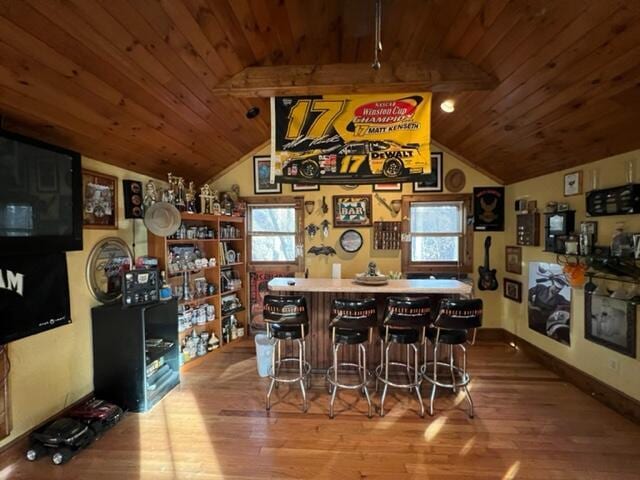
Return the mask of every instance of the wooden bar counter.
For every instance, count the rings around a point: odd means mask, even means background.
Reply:
[[[385,299],[389,296],[428,296],[434,298],[433,308],[437,309],[437,300],[443,297],[456,296],[468,296],[472,294],[472,286],[459,280],[427,279],[401,280],[389,280],[388,285],[372,286],[359,284],[350,279],[306,278],[274,278],[267,284],[271,293],[283,295],[305,295],[309,312],[310,332],[307,341],[307,358],[314,370],[326,369],[331,363],[331,338],[329,327],[332,300],[339,298],[351,299],[358,298],[376,298],[379,322],[382,321]],[[378,332],[375,332],[373,344],[369,345],[368,362],[370,368],[379,361],[379,352]],[[355,348],[343,348],[340,353],[341,361],[355,361]]]

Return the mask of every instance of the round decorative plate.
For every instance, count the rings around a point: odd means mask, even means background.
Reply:
[[[464,187],[466,182],[466,178],[464,172],[459,169],[452,169],[446,174],[445,181],[445,186],[448,191],[455,193],[460,192]]]
[[[123,240],[118,237],[106,237],[98,242],[91,251],[88,258],[86,266],[86,280],[91,294],[99,301],[103,303],[111,303],[117,301],[121,294],[121,277],[122,273],[129,270],[133,263],[133,257],[128,245]]]
[[[363,239],[361,235],[357,230],[349,229],[344,232],[340,237],[339,242],[341,247],[345,252],[350,253],[354,253],[361,249],[363,243]]]

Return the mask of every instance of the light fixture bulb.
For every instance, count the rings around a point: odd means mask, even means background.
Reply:
[[[452,113],[455,109],[455,102],[451,99],[447,99],[441,103],[441,110],[445,112],[446,113]]]

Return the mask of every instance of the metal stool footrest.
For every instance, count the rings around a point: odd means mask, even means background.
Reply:
[[[421,367],[421,373],[423,378],[430,383],[445,388],[455,389],[459,387],[464,387],[468,385],[470,381],[470,377],[468,373],[459,367],[455,366],[452,367],[449,362],[438,361],[437,366],[447,370],[442,376],[446,378],[450,373],[452,370],[455,374],[456,380],[447,383],[442,381],[437,380],[432,377],[433,373],[434,361],[429,361]]]
[[[311,372],[311,366],[309,362],[303,360],[303,371],[301,376],[299,373],[299,368],[295,366],[295,371],[298,375],[295,377],[289,378],[285,378],[280,375],[280,367],[285,364],[289,363],[293,364],[294,362],[296,365],[300,362],[298,357],[285,357],[275,362],[275,368],[277,375],[273,372],[273,366],[269,368],[269,372],[268,376],[273,380],[279,383],[295,383],[305,379]]]
[[[375,369],[376,380],[381,382],[387,385],[398,388],[405,388],[410,389],[415,388],[420,386],[422,382],[422,376],[418,374],[418,381],[402,384],[395,383],[385,378],[383,374],[384,365],[378,365]],[[402,371],[397,371],[398,375],[408,373],[413,376],[414,368],[413,367],[401,362],[393,362],[388,362],[389,366],[400,367],[402,368]]]
[[[338,364],[339,373],[343,374],[352,372],[339,371],[341,367],[355,367],[355,369],[352,373],[360,376],[364,373],[365,377],[365,381],[363,383],[362,381],[356,384],[346,384],[335,381],[333,377],[335,376],[334,371],[334,366],[328,367],[326,374],[326,379],[328,383],[335,387],[336,386],[341,388],[350,389],[359,389],[365,387],[369,382],[369,377],[371,377],[371,372],[366,369],[366,367],[361,367],[355,363],[343,362]]]

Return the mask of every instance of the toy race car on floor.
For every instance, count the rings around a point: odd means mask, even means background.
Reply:
[[[123,410],[116,405],[102,400],[92,399],[74,408],[69,412],[69,416],[84,423],[98,435],[109,429],[119,422],[123,415]]]
[[[51,454],[52,462],[57,465],[65,463],[71,459],[76,453],[90,445],[96,438],[100,434],[112,427],[122,418],[123,412],[121,408],[113,404],[101,400],[93,399],[72,409],[69,413],[69,417],[64,417],[56,420],[39,430],[32,433],[30,437],[30,446],[26,454],[27,460],[34,461],[47,454]]]
[[[26,458],[32,462],[47,454],[51,453],[52,462],[57,465],[65,463],[71,459],[77,452],[91,444],[95,438],[95,433],[85,424],[80,421],[68,417],[64,417],[56,420],[30,435],[30,446],[26,454]]]

